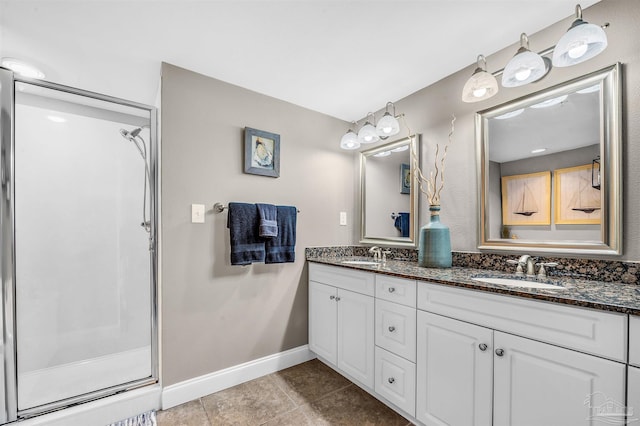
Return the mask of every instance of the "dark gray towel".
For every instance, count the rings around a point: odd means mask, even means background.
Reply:
[[[297,208],[293,206],[277,206],[278,236],[270,239],[266,241],[266,252],[265,263],[278,263],[295,262],[296,227],[297,215]]]
[[[230,202],[228,208],[228,219],[227,226],[230,231],[230,242],[231,248],[230,259],[232,265],[247,265],[253,262],[261,262],[265,260],[265,244],[258,234],[259,215],[255,204],[238,203]]]
[[[278,233],[277,214],[277,210],[275,205],[269,204],[258,203],[256,204],[259,216],[259,236],[264,238],[268,238],[277,237]]]

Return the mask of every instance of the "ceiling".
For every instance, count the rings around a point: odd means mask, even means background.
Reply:
[[[534,33],[558,21],[565,20],[570,24],[576,0],[424,0],[420,1],[388,0],[353,1],[347,0],[257,0],[129,0],[0,0],[0,56],[18,57],[38,65],[47,73],[47,80],[144,103],[155,105],[158,93],[160,65],[163,61],[348,121],[363,118],[367,112],[382,109],[387,101],[396,101],[474,63],[479,52],[488,55],[516,42],[521,32]],[[505,64],[489,64],[489,70],[501,69]],[[599,0],[581,1],[583,9]],[[533,50],[549,47],[532,45]]]

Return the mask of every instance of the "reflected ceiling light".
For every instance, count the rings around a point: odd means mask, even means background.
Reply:
[[[469,103],[481,101],[489,98],[495,95],[498,91],[498,85],[494,76],[486,71],[486,58],[482,55],[478,55],[477,60],[477,67],[472,76],[467,81],[463,89],[462,96],[462,101]]]
[[[404,145],[397,148],[391,150],[391,152],[401,152],[405,151],[409,149],[409,145]]]
[[[391,155],[391,152],[389,151],[384,151],[376,154],[374,154],[374,157],[385,157]]]
[[[520,37],[520,43],[521,45],[516,54],[507,64],[502,75],[502,85],[505,87],[515,87],[524,85],[538,80],[545,76],[549,71],[551,67],[551,62],[548,58],[544,58],[538,54],[530,51],[528,38],[526,34],[522,33]]]
[[[358,140],[358,136],[351,127],[341,138],[340,147],[346,150],[354,150],[360,148],[360,143]],[[356,123],[353,121],[354,128]]]
[[[539,149],[535,149],[531,151],[532,154],[536,154],[544,152],[548,149],[546,148],[537,148]]]
[[[380,139],[386,139],[390,136],[398,134],[400,130],[400,125],[396,117],[395,109],[395,105],[391,102],[387,102],[385,109],[385,113],[382,118],[378,122],[376,129],[377,133]],[[390,104],[393,108],[393,115],[390,114],[388,110]]]
[[[558,97],[546,100],[531,106],[531,108],[535,108],[536,109],[540,108],[544,108],[556,105],[561,103],[567,99],[568,95],[563,95]]]
[[[372,121],[375,123],[375,115],[371,112],[367,114],[367,120],[364,126],[359,130],[358,135],[358,141],[362,144],[368,144],[378,142],[380,138],[377,133],[375,125],[368,121],[369,116],[373,117]]]
[[[23,61],[19,60],[15,58],[6,57],[1,60],[0,64],[1,66],[10,70],[21,76],[29,78],[33,78],[42,79],[45,77],[45,74],[34,66]]]
[[[51,121],[55,123],[63,123],[67,121],[65,118],[59,116],[53,115],[48,115],[47,118]]]
[[[499,119],[499,120],[511,118],[520,115],[524,110],[524,108],[513,111],[509,112],[508,112],[499,116],[495,117],[495,119]]]
[[[576,93],[583,94],[593,93],[599,91],[600,89],[600,85],[598,84],[579,90],[577,90]]]
[[[582,20],[582,10],[579,4],[575,8],[576,18],[569,29],[558,42],[554,50],[552,62],[555,67],[566,67],[580,63],[592,58],[605,50],[608,44],[606,35],[602,27],[594,24],[590,24]]]

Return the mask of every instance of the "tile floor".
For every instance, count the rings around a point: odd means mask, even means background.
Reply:
[[[399,415],[345,378],[317,360],[313,360],[239,385],[157,413],[158,426],[215,426],[219,425],[274,426],[334,425],[401,426],[412,425],[409,421]]]

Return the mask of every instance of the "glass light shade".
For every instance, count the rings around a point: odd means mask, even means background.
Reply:
[[[14,58],[6,57],[1,60],[0,65],[24,77],[31,78],[41,79],[45,78],[45,74],[41,71],[32,65],[20,60]]]
[[[391,152],[401,152],[405,151],[409,149],[409,145],[404,145],[397,148],[391,150]]]
[[[495,77],[486,71],[479,68],[477,68],[473,75],[468,80],[463,88],[462,97],[462,101],[469,103],[481,101],[489,98],[495,95],[498,91],[498,85]]]
[[[360,148],[360,143],[356,134],[353,130],[350,130],[342,136],[340,144],[340,148],[347,150],[354,150]]]
[[[363,127],[359,130],[358,135],[358,141],[362,144],[366,144],[378,142],[380,139],[377,133],[376,128],[371,123],[367,121]]]
[[[568,95],[563,95],[555,98],[549,99],[548,99],[537,104],[531,105],[531,108],[537,109],[540,108],[544,108],[556,105],[561,103],[567,99]]]
[[[596,84],[596,85],[591,86],[584,89],[578,90],[577,89],[576,93],[583,94],[587,94],[597,92],[600,90],[600,84]]]
[[[384,151],[376,154],[374,154],[374,157],[385,157],[391,155],[391,152],[389,151]]]
[[[517,54],[509,61],[504,70],[502,77],[502,85],[505,87],[518,87],[538,80],[548,73],[549,69],[543,58],[539,55],[524,48],[520,48]]]
[[[519,115],[524,112],[524,108],[516,110],[509,112],[508,112],[499,116],[495,117],[495,119],[500,119],[498,120],[506,119],[518,116]]]
[[[387,111],[383,116],[378,122],[376,128],[377,134],[382,138],[386,138],[398,134],[400,130],[400,126],[398,120],[392,115]]]
[[[580,19],[577,19],[570,29],[564,34],[557,44],[554,50],[552,60],[553,66],[560,67],[565,67],[574,65],[585,61],[592,58],[602,52],[608,45],[606,34],[600,26],[586,23]]]

